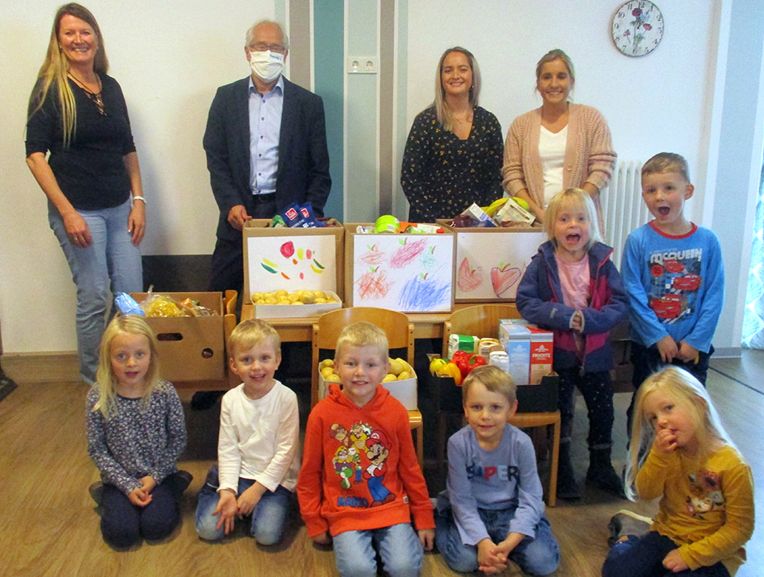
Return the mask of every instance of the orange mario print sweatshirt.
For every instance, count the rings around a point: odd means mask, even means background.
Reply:
[[[374,397],[364,407],[358,407],[342,393],[337,385],[330,385],[329,395],[315,406],[309,415],[304,442],[302,467],[298,478],[297,491],[301,514],[311,538],[327,531],[333,536],[349,530],[371,530],[413,521],[417,530],[435,528],[432,507],[424,478],[417,460],[409,425],[407,409],[382,386],[378,386]]]

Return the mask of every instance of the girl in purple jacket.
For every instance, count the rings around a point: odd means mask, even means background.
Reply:
[[[611,465],[612,427],[614,418],[612,386],[609,371],[614,363],[607,333],[624,319],[627,311],[627,301],[619,273],[610,259],[612,249],[599,241],[600,236],[596,209],[589,195],[580,188],[570,188],[554,196],[548,206],[544,226],[550,240],[542,244],[526,270],[517,293],[517,307],[523,317],[530,322],[554,332],[554,368],[560,377],[559,406],[562,422],[557,494],[562,499],[576,499],[582,497],[572,466],[570,449],[575,403],[575,386],[581,391],[587,406],[589,421],[588,443],[590,458],[587,481],[605,490],[623,497],[622,481]]]

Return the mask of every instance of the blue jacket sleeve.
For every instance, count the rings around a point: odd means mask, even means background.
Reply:
[[[546,277],[548,271],[541,255],[537,254],[533,257],[524,274],[517,291],[516,300],[517,308],[524,319],[545,328],[560,330],[570,330],[570,320],[576,309],[559,302],[555,302],[543,296],[551,294]]]

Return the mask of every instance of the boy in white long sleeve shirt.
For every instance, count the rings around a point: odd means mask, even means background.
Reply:
[[[226,393],[222,399],[218,448],[218,464],[210,469],[206,482],[199,495],[196,513],[196,530],[202,539],[213,541],[221,539],[233,530],[236,518],[251,516],[250,534],[262,545],[271,545],[281,540],[289,511],[293,506],[298,469],[299,417],[296,394],[273,377],[281,361],[279,335],[271,326],[260,320],[249,320],[238,325],[229,339],[231,369],[242,379],[242,384]]]

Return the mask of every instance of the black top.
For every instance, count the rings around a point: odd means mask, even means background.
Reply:
[[[474,110],[471,132],[466,140],[461,140],[452,132],[446,131],[437,119],[434,107],[427,108],[416,117],[409,134],[404,153],[401,174],[401,185],[410,205],[409,221],[432,222],[438,218],[453,218],[474,202],[482,206],[502,196],[501,175],[503,156],[503,142],[500,124],[493,114],[478,106]]]
[[[69,147],[63,147],[63,133],[56,86],[52,86],[42,107],[27,122],[26,145],[26,155],[36,152],[50,152],[48,162],[62,191],[76,209],[85,210],[95,210],[117,206],[125,202],[130,194],[131,186],[123,160],[125,155],[135,151],[125,100],[117,80],[101,74],[102,94],[106,116],[100,113],[95,102],[91,101],[84,90],[69,79],[69,84],[74,94],[77,111],[76,129]]]

